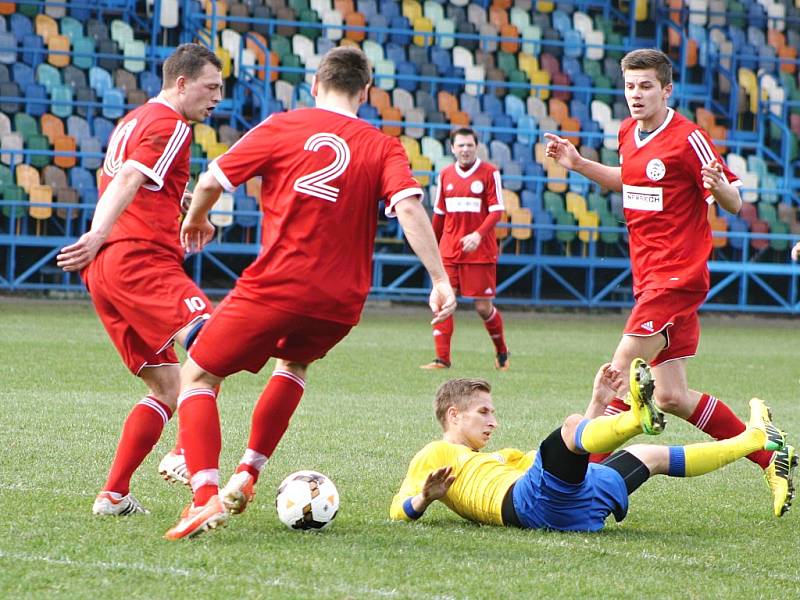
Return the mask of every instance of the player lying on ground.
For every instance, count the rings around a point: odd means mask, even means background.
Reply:
[[[462,517],[481,523],[571,531],[596,531],[602,529],[608,515],[613,514],[618,522],[627,515],[629,495],[652,475],[663,474],[679,478],[707,474],[758,449],[780,450],[785,444],[784,434],[771,424],[769,411],[762,401],[755,398],[750,401],[750,420],[745,431],[730,439],[684,446],[632,445],[611,455],[602,463],[589,463],[589,452],[610,452],[640,433],[657,434],[663,430],[664,419],[653,403],[654,382],[648,365],[640,359],[634,359],[630,371],[629,411],[602,417],[606,406],[625,382],[621,373],[605,363],[595,377],[592,399],[584,415],[573,414],[542,442],[538,450],[525,453],[514,448],[491,453],[481,453],[497,425],[489,383],[479,379],[453,379],[440,386],[433,406],[444,431],[443,439],[429,443],[414,456],[399,492],[392,501],[390,517],[395,520],[418,520],[433,501],[439,500]]]

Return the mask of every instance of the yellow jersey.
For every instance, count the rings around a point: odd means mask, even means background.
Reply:
[[[429,474],[442,467],[451,466],[455,481],[441,501],[449,508],[464,518],[481,523],[502,525],[502,504],[504,497],[511,485],[531,467],[535,458],[536,450],[526,453],[510,448],[491,453],[475,451],[466,446],[440,440],[429,443],[415,455],[410,464],[405,478],[398,493],[394,496],[390,510],[390,518],[394,520],[411,520],[402,506],[407,499],[420,493]]]

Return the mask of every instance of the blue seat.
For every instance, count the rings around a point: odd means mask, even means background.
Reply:
[[[23,37],[23,43],[22,58],[23,62],[32,67],[35,67],[43,62],[44,52],[44,45],[41,37],[35,34],[29,34]]]
[[[336,43],[332,40],[322,36],[319,36],[316,41],[316,48],[317,54],[321,56],[325,54],[330,50],[335,47],[336,47]]]
[[[452,66],[452,56],[449,50],[434,45],[431,49],[431,61],[436,67],[440,74],[446,73],[448,69]]]
[[[407,60],[406,52],[404,47],[396,43],[391,42],[385,46],[385,58],[395,63],[396,65],[401,62]]]
[[[523,187],[522,174],[522,168],[519,162],[511,160],[501,164],[503,177],[503,187],[511,191],[517,192],[521,191]]]
[[[519,142],[515,142],[512,146],[512,158],[522,164],[525,164],[530,161],[534,160],[533,149],[531,145]]]
[[[541,196],[534,193],[526,188],[521,191],[520,196],[520,206],[529,209],[535,215],[542,210]],[[527,176],[527,173],[523,174]]]
[[[568,15],[562,10],[555,10],[552,14],[552,27],[563,37],[567,32],[572,31],[572,21]]]
[[[259,211],[258,200],[244,194],[235,194],[234,199],[234,223],[239,226],[248,229],[257,225],[259,220]],[[239,214],[243,212],[252,214]],[[241,186],[237,189],[242,189]]]
[[[519,119],[525,114],[527,109],[525,104],[519,97],[512,94],[507,94],[504,99],[505,113],[511,118],[514,123],[518,123]]]
[[[375,31],[375,29],[385,29],[389,27],[389,19],[383,14],[378,14],[368,21],[370,29],[367,33],[367,38],[380,44],[386,43],[387,35],[385,32]]]
[[[50,94],[52,103],[50,112],[56,116],[64,118],[71,116],[73,112],[73,95],[72,88],[68,85],[60,84],[52,87]]]
[[[377,109],[368,103],[365,103],[360,106],[357,114],[359,118],[369,121],[375,121],[379,119],[379,114]]]
[[[364,15],[366,23],[370,24],[373,17],[378,14],[378,8],[376,0],[360,0],[357,4],[358,12]]]
[[[119,88],[113,87],[108,89],[102,97],[102,116],[108,119],[117,119],[123,116],[126,110],[125,105],[125,96],[124,91]]]
[[[19,39],[23,39],[27,35],[34,34],[34,29],[33,24],[29,18],[22,14],[18,13],[15,13],[10,16],[8,27],[8,31],[14,32]]]
[[[98,66],[94,66],[89,69],[89,84],[95,91],[98,97],[103,97],[106,91],[113,86],[112,78],[108,71]]]
[[[95,43],[93,38],[89,37],[78,37],[73,42],[73,64],[80,69],[87,70],[93,66],[95,60],[92,55],[94,54],[95,48]]]
[[[746,36],[744,32],[738,27],[734,25],[729,25],[728,27],[727,36],[730,40],[732,44],[733,48],[740,48],[746,44]]]
[[[533,213],[534,225],[551,226],[554,224],[553,219],[548,210],[540,210]],[[536,239],[542,242],[549,242],[555,238],[555,231],[552,229],[536,229],[535,232]]]
[[[17,60],[17,55],[18,41],[16,36],[11,32],[0,32],[0,47],[8,49],[0,50],[0,63],[7,64],[14,64]]]
[[[751,26],[762,29],[766,26],[766,14],[764,8],[758,2],[752,2],[749,7],[747,17],[748,22]]]
[[[571,80],[574,80],[575,76],[583,72],[582,69],[581,64],[579,59],[573,56],[565,56],[562,62],[561,69]]]
[[[579,32],[572,30],[564,32],[564,58],[579,58],[583,56],[584,50],[583,40]]]
[[[382,0],[380,7],[380,14],[384,16],[386,19],[390,20],[396,17],[401,16],[399,3],[393,0]]]
[[[493,119],[493,126],[496,128],[502,128],[511,130],[515,127],[510,117],[502,113]],[[498,140],[510,145],[514,142],[515,134],[513,131],[494,131],[493,136],[495,140]]]
[[[101,141],[103,143],[107,142],[114,128],[114,124],[105,118],[100,117],[93,119],[92,126],[94,137]]]
[[[465,78],[465,73],[463,68],[459,67],[451,66],[443,76],[451,79],[455,81],[441,84],[441,89],[457,96],[462,92],[464,87],[463,82]]]
[[[410,31],[412,28],[407,18],[403,16],[395,16],[389,21],[391,30],[392,29],[404,30],[401,32],[389,34],[389,40],[394,43],[402,46],[406,46],[411,44],[412,37]]]
[[[594,121],[586,119],[581,121],[581,126],[583,133],[595,133],[600,134],[602,131],[601,127]],[[603,143],[603,138],[600,136],[586,136],[581,139],[582,143],[594,149],[599,149]]]
[[[403,75],[418,76],[417,69],[416,69],[413,63],[406,61],[402,61],[395,64],[395,73],[398,75]],[[406,79],[396,78],[397,87],[404,89],[412,93],[415,92],[419,85],[419,81],[412,79]]]
[[[519,142],[523,144],[530,145],[535,144],[538,140],[538,124],[535,119],[535,118],[529,115],[523,115],[517,123],[517,130],[516,137]]]
[[[754,71],[758,71],[758,50],[750,44],[745,44],[737,49],[740,59],[740,66]]]
[[[27,64],[18,62],[13,65],[11,69],[12,80],[18,84],[21,90],[25,90],[29,84],[36,83],[33,68]]]
[[[508,145],[496,139],[489,141],[490,160],[496,165],[502,167],[506,164],[511,162],[512,158],[511,155],[511,151]]]
[[[524,186],[526,190],[534,194],[539,200],[537,201],[541,202],[541,194],[543,193],[544,183],[543,179],[545,175],[544,169],[541,164],[535,161],[530,161],[523,164],[523,174],[526,179],[524,182]]]
[[[7,24],[5,16],[0,15],[0,31],[5,32],[9,31],[8,30],[8,24]]]
[[[26,112],[30,115],[38,117],[42,115],[47,111],[47,107],[49,103],[47,91],[43,85],[35,83],[30,83],[25,87],[26,105]]]
[[[99,139],[95,137],[87,137],[82,140],[79,146],[81,152],[95,154],[92,156],[85,154],[81,157],[81,167],[90,171],[94,170],[100,167],[103,163],[102,150],[102,145]]]
[[[85,5],[76,7],[76,6],[70,7],[70,16],[79,21],[85,23],[90,19],[91,15],[91,10]]]
[[[504,110],[502,102],[494,93],[487,93],[482,96],[483,108],[483,112],[490,116],[493,119],[500,115],[504,114]]]
[[[591,120],[589,109],[587,104],[578,99],[571,99],[569,106],[569,112],[571,116],[577,119],[582,122]]]
[[[478,97],[464,92],[460,94],[459,103],[461,110],[471,116],[481,112],[480,101]]]
[[[67,134],[75,138],[79,146],[85,138],[91,137],[91,133],[89,124],[86,119],[78,115],[73,115],[68,118],[66,123],[67,127]]]
[[[161,88],[161,80],[159,76],[147,70],[140,73],[139,80],[139,86],[149,97],[153,97],[157,96]]]

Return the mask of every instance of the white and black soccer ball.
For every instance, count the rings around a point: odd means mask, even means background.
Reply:
[[[320,530],[330,525],[339,510],[339,496],[338,491],[333,482],[327,476],[315,471],[305,470],[293,473],[284,479],[277,490],[276,505],[279,520],[292,530]]]

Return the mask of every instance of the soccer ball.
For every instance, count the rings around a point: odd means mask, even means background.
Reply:
[[[333,482],[327,477],[321,473],[309,470],[294,472],[284,479],[278,489],[276,499],[276,508],[280,521],[293,530],[319,530],[329,526],[339,510],[339,494]]]

